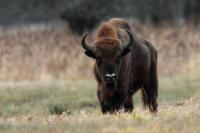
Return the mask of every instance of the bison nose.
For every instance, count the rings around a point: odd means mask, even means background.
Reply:
[[[108,81],[115,81],[116,79],[116,74],[114,73],[110,74],[106,74],[105,76],[105,80]]]

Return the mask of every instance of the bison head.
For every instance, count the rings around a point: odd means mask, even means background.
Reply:
[[[96,67],[101,79],[105,84],[106,88],[107,88],[110,90],[112,90],[116,88],[118,78],[119,78],[120,69],[122,64],[122,57],[129,53],[129,50],[130,52],[133,41],[133,37],[130,31],[126,30],[126,31],[128,34],[129,38],[129,42],[126,44],[121,44],[121,41],[117,38],[108,38],[108,37],[100,39],[93,43],[94,47],[91,47],[93,46],[87,44],[86,41],[85,41],[88,34],[88,33],[85,34],[82,39],[82,46],[85,50],[85,54],[90,57],[95,59],[96,61]]]

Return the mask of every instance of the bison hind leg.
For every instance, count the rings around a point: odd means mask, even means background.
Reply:
[[[142,99],[144,107],[147,107],[148,106],[150,111],[154,113],[158,112],[157,111],[158,104],[157,104],[158,88],[158,83],[157,72],[157,68],[156,63],[152,63],[150,70],[150,72],[148,81],[144,87],[143,89],[142,87]]]
[[[148,104],[148,98],[146,92],[144,88],[141,89],[142,103],[144,108],[147,108]]]
[[[144,108],[147,108],[148,107],[150,111],[150,112],[155,113],[157,112],[157,108],[158,106],[156,98],[157,100],[157,98],[154,94],[154,92],[150,92],[152,91],[147,88],[149,87],[145,87],[141,90],[142,92],[142,101]]]

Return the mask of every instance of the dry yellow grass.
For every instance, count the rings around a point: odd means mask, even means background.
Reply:
[[[88,78],[92,77],[92,70],[93,60],[86,57],[80,45],[80,37],[71,33],[65,25],[61,24],[41,24],[37,25],[29,25],[18,27],[11,27],[7,28],[3,27],[0,28],[0,80],[36,80],[53,78],[60,79],[73,79]],[[149,40],[155,46],[159,53],[159,64],[158,62],[159,75],[188,75],[192,77],[199,74],[200,70],[200,55],[198,51],[200,50],[200,27],[194,26],[189,24],[187,25],[176,27],[171,27],[168,25],[157,26],[133,24],[132,26],[137,34]]]
[[[145,132],[152,133],[178,133],[176,132],[187,133],[191,132],[194,133],[199,133],[200,131],[199,122],[200,124],[200,106],[199,101],[200,103],[200,97],[192,97],[184,102],[169,104],[161,105],[157,114],[158,115],[153,115],[148,112],[141,109],[137,107],[132,114],[127,114],[122,112],[115,115],[103,115],[98,111],[91,113],[87,112],[83,110],[78,113],[74,115],[69,115],[65,113],[61,115],[40,116],[36,115],[25,115],[13,117],[1,118],[0,123],[4,125],[2,129],[0,127],[0,131],[17,132],[67,132],[96,133],[119,133],[123,132],[138,133],[147,133]]]
[[[158,101],[159,107],[157,115],[150,114],[148,110],[143,110],[142,107],[140,98],[137,94],[134,97],[135,108],[132,114],[127,114],[122,112],[115,115],[103,115],[100,111],[100,107],[97,99],[95,85],[96,87],[95,80],[80,80],[58,81],[54,80],[48,81],[6,82],[0,82],[0,132],[28,133],[35,132],[47,133],[52,132],[95,133],[100,133],[104,132],[106,133],[117,132],[121,133],[134,132],[138,133],[139,132],[144,133],[148,132],[153,133],[173,133],[177,132],[186,133],[190,132],[197,133],[200,131],[199,127],[200,117],[200,83],[198,79],[192,80],[185,78],[185,79],[173,77],[167,78],[162,77],[160,80],[159,94]]]

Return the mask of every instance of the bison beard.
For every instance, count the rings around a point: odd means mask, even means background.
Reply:
[[[85,34],[82,39],[82,46],[85,50],[85,54],[90,57],[96,60],[94,67],[94,75],[98,84],[97,90],[97,94],[101,107],[103,113],[113,113],[118,110],[123,109],[128,112],[132,112],[133,106],[132,96],[140,89],[142,93],[142,100],[144,107],[148,107],[150,111],[154,113],[157,112],[158,81],[157,76],[157,52],[151,44],[147,41],[141,38],[137,37],[131,29],[128,23],[124,19],[114,18],[107,22],[105,22],[100,26],[94,43],[92,44],[95,46],[88,45],[85,41],[88,33]]]

